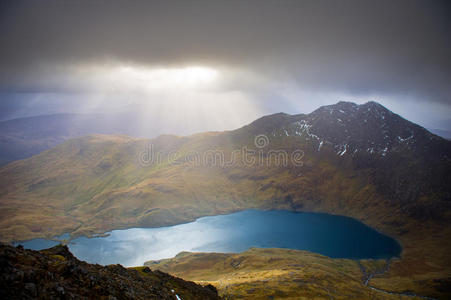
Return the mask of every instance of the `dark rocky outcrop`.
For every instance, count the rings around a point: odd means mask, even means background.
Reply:
[[[134,299],[177,299],[176,295],[181,299],[220,299],[215,288],[211,285],[204,287],[158,271],[152,271],[147,267],[125,268],[120,265],[112,265],[104,266],[89,264],[79,260],[72,255],[66,246],[57,246],[46,250],[36,251],[5,245],[0,245],[0,299]]]

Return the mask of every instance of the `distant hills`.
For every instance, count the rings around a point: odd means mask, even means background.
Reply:
[[[186,222],[201,216],[219,214],[250,208],[304,211],[318,211],[354,217],[398,239],[403,247],[403,259],[391,265],[387,281],[380,281],[381,285],[392,284],[398,289],[407,289],[435,295],[443,282],[451,278],[449,271],[451,247],[450,237],[451,195],[451,143],[406,120],[375,102],[359,105],[347,102],[321,107],[310,114],[290,115],[282,113],[263,117],[237,130],[222,132],[211,132],[181,137],[166,135],[150,140],[116,135],[93,135],[72,139],[30,158],[8,164],[0,169],[0,239],[6,241],[53,236],[68,232],[75,236],[99,233],[118,228],[160,226]]]
[[[153,137],[161,133],[160,129],[153,127],[153,131],[143,126],[133,113],[126,113],[122,114],[59,114],[30,117],[16,119],[0,122],[0,165],[4,165],[15,160],[27,158],[31,156],[53,147],[69,139],[90,134],[125,134],[140,137]]]
[[[4,165],[12,161],[30,157],[55,146],[69,139],[91,134],[121,134],[136,137],[149,138],[153,138],[161,134],[173,133],[180,134],[186,134],[191,133],[182,127],[184,125],[171,127],[158,125],[160,123],[152,119],[146,121],[136,116],[140,115],[137,111],[129,111],[124,113],[96,114],[70,114],[66,113],[19,118],[0,122],[0,166]],[[435,129],[429,129],[429,131],[448,140],[451,139],[451,132],[445,130]],[[171,130],[176,130],[176,132],[171,132]]]
[[[446,139],[451,140],[451,131],[447,130],[437,129],[429,129],[429,131],[433,133]]]

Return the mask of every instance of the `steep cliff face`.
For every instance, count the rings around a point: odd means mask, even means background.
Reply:
[[[215,288],[211,286],[204,287],[169,275],[159,271],[151,271],[148,267],[132,268],[127,269],[119,265],[102,266],[89,264],[78,260],[71,254],[66,246],[57,246],[47,250],[38,251],[26,250],[20,247],[15,248],[7,245],[0,245],[0,299],[7,299],[138,299],[220,299]]]

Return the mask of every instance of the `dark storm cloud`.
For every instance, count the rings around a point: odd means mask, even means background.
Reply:
[[[419,98],[449,104],[451,91],[451,44],[450,5],[445,1],[361,1],[247,1],[83,1],[56,1],[18,1],[2,2],[0,9],[0,90],[7,91],[57,90],[63,87],[47,83],[46,79],[52,70],[45,67],[49,65],[61,67],[80,63],[121,62],[154,65],[201,64],[225,66],[236,66],[262,73],[275,80],[291,77],[303,88],[337,91],[361,94],[374,93],[411,94]]]

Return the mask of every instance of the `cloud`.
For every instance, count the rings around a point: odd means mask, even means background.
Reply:
[[[223,85],[224,89],[243,91],[267,99],[289,101],[283,98],[284,90],[300,90],[302,94],[333,95],[350,95],[363,98],[374,95],[407,102],[440,103],[449,109],[451,90],[451,30],[450,5],[448,1],[384,0],[327,1],[321,0],[293,1],[111,1],[107,0],[79,1],[18,1],[0,4],[0,91],[5,93],[20,92],[77,92],[96,80],[88,75],[83,83],[76,71],[85,66],[136,65],[151,69],[176,68],[195,65],[211,67],[233,75]],[[273,104],[261,102],[268,107]]]

